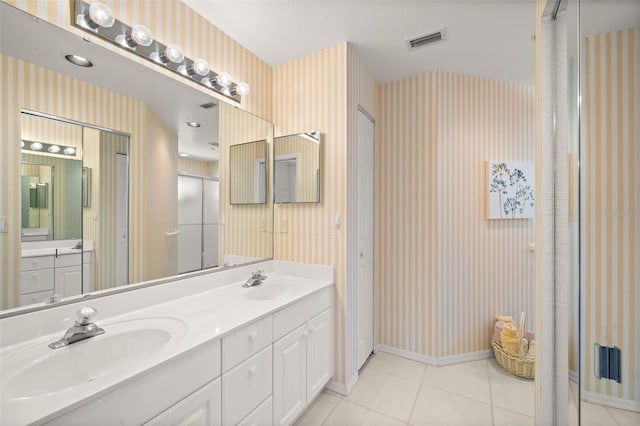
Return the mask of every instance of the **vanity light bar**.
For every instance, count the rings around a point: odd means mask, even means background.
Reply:
[[[27,151],[41,153],[55,154],[67,157],[76,157],[77,149],[71,146],[66,146],[58,144],[50,144],[36,141],[26,140],[21,140],[21,151]]]
[[[241,97],[249,93],[248,85],[242,82],[236,83],[232,82],[226,73],[217,73],[208,69],[206,61],[202,59],[193,60],[183,55],[179,46],[172,44],[166,45],[154,39],[147,44],[147,40],[153,36],[146,26],[142,33],[138,27],[144,27],[140,25],[129,26],[114,17],[109,26],[102,26],[92,20],[90,14],[90,4],[82,0],[75,0],[74,18],[73,26],[96,35],[119,47],[139,56],[190,81],[195,82],[227,98],[240,102]],[[132,36],[139,32],[144,35],[144,43]]]

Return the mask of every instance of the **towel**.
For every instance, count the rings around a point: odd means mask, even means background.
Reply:
[[[536,353],[536,344],[535,340],[533,340],[529,342],[529,346],[527,354],[528,357],[533,358],[535,359]]]
[[[496,319],[496,321],[502,321],[505,323],[513,323],[513,318],[510,316],[498,316]]]
[[[508,353],[514,356],[520,356],[521,346],[521,340],[517,330],[513,323],[505,323],[503,328],[501,332],[500,338],[502,345],[503,349]]]
[[[495,325],[494,326],[494,332],[493,339],[497,344],[501,345],[501,340],[500,335],[504,326],[505,322],[503,321],[496,321]]]

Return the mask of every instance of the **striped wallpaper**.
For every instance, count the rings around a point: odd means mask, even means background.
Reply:
[[[187,158],[179,157],[178,160],[178,169],[179,173],[189,174],[194,175],[208,177],[218,177],[218,161],[205,161]]]
[[[311,141],[299,135],[289,135],[276,138],[274,146],[274,158],[277,159],[281,156],[285,156],[293,154],[298,154],[297,169],[296,200],[300,202],[307,202],[317,200],[317,171],[319,167],[319,144]]]
[[[334,265],[336,282],[334,321],[334,363],[335,371],[334,380],[344,384],[346,377],[345,359],[346,315],[345,259],[346,239],[345,235],[346,193],[346,105],[347,43],[342,43],[336,46],[273,68],[273,119],[276,137],[320,128],[323,145],[321,156],[321,202],[317,204],[280,204],[275,206],[274,259]],[[336,213],[343,217],[342,227],[337,228],[335,224]]]
[[[435,72],[382,85],[380,89],[380,119],[378,151],[377,230],[378,342],[429,357],[444,357],[490,349],[491,327],[496,315],[518,315],[523,310],[529,314],[529,329],[535,324],[535,255],[527,250],[527,245],[535,240],[535,224],[533,220],[486,221],[485,214],[486,186],[484,168],[485,160],[535,161],[535,100],[534,87],[442,72]]]
[[[273,256],[273,206],[271,194],[267,193],[267,204],[239,205],[230,205],[230,175],[229,146],[260,140],[267,140],[268,156],[272,158],[273,132],[273,125],[265,120],[225,103],[220,103],[219,122],[219,141],[220,157],[219,161],[220,199],[219,251],[220,255],[219,264],[224,264],[223,254],[247,257],[269,258]],[[272,177],[270,167],[267,171],[268,182],[270,188]]]
[[[581,229],[583,250],[582,271],[584,295],[583,348],[585,370],[583,374],[584,389],[591,392],[640,402],[640,332],[637,308],[640,304],[640,232],[638,199],[640,201],[640,128],[640,28],[635,28],[586,37],[584,45],[584,132],[582,181],[583,185],[581,210],[584,222]],[[595,379],[591,369],[593,364],[592,353],[594,343],[621,347],[623,355],[622,369],[623,379],[621,384]]]
[[[230,189],[229,196],[230,203],[235,205],[267,202],[267,168],[268,146],[265,139],[256,141],[230,145],[228,158],[230,174],[228,184]],[[256,162],[263,162],[263,174],[256,169]]]

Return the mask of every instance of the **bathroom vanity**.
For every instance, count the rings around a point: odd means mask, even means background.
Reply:
[[[218,273],[176,280],[176,286],[168,284],[138,290],[125,307],[119,306],[118,295],[91,300],[100,313],[93,319],[106,333],[57,349],[49,349],[48,344],[62,336],[79,306],[90,304],[82,302],[33,313],[29,323],[43,325],[40,332],[30,330],[25,338],[20,337],[16,317],[0,319],[0,331],[5,333],[0,351],[2,422],[8,424],[51,424],[55,425],[92,424],[138,424],[165,425],[182,424],[235,425],[292,424],[333,377],[333,268],[269,261],[260,263],[267,276],[263,284],[248,288],[241,287],[255,265]],[[189,295],[176,299],[176,292],[187,288]]]
[[[93,261],[93,241],[87,241],[83,243],[84,248],[75,248],[79,240],[26,241],[22,245],[20,279],[20,290],[21,306],[29,305],[46,301],[55,294],[62,298],[93,292],[93,278],[94,274]]]

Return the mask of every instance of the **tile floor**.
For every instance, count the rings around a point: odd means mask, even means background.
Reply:
[[[433,425],[523,426],[534,425],[535,390],[533,381],[517,378],[501,369],[492,359],[471,362],[443,367],[434,367],[385,353],[378,353],[371,358],[361,373],[358,382],[347,398],[328,391],[323,392],[296,423],[300,426],[317,425]],[[614,413],[607,409],[590,403],[584,410],[590,410],[586,417],[592,418],[595,422],[583,423],[589,425],[618,426],[630,424],[638,425],[636,414],[618,410]],[[577,420],[575,407],[571,416]],[[596,423],[605,420],[609,423]]]

